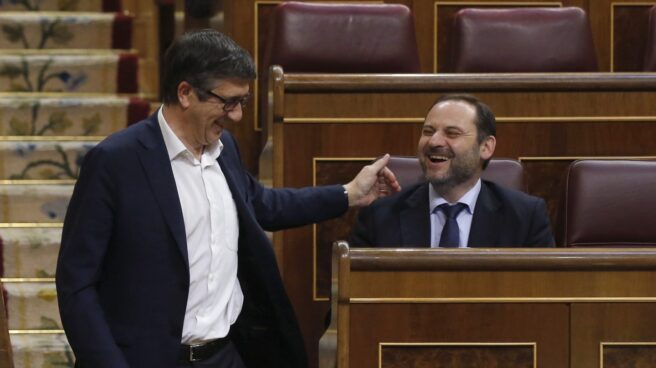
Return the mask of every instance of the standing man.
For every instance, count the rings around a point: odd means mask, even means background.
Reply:
[[[163,105],[153,116],[105,139],[86,155],[65,219],[56,277],[59,306],[64,329],[76,357],[76,367],[117,368],[219,367],[223,368],[264,367],[296,368],[308,366],[302,339],[289,301],[284,290],[270,242],[263,233],[338,217],[350,206],[366,205],[385,193],[400,190],[393,174],[385,166],[388,156],[364,168],[350,184],[301,189],[265,189],[242,166],[235,141],[225,128],[239,121],[249,94],[249,84],[255,77],[254,63],[248,53],[223,34],[210,29],[186,34],[174,43],[166,53],[163,68]]]
[[[351,240],[352,245],[374,247],[483,247],[524,247],[555,246],[544,201],[519,191],[508,189],[481,179],[482,172],[486,167],[494,152],[496,144],[496,132],[495,117],[487,105],[470,95],[446,95],[436,101],[427,114],[418,145],[418,158],[427,181],[407,188],[398,194],[377,202],[361,210]]]

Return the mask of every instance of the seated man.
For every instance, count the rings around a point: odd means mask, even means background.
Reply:
[[[481,179],[482,172],[493,155],[496,143],[495,118],[489,107],[471,95],[446,95],[439,99],[428,112],[418,144],[418,155],[426,180],[361,210],[351,240],[352,246],[371,247],[490,247],[522,247],[555,246],[547,214],[545,202],[541,199]]]

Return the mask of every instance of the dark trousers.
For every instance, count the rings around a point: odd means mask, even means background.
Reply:
[[[230,342],[211,357],[205,360],[196,362],[178,362],[177,368],[247,368],[246,367],[241,358],[233,343]]]

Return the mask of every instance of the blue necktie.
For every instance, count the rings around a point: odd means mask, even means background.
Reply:
[[[459,227],[456,218],[458,215],[467,205],[462,203],[458,203],[452,206],[447,203],[445,203],[436,207],[445,214],[446,221],[441,234],[439,245],[439,247],[455,248],[459,248]]]

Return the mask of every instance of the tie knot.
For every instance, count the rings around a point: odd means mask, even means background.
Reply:
[[[457,203],[453,205],[449,205],[448,203],[445,203],[438,206],[436,208],[443,212],[448,219],[455,219],[460,212],[467,207],[467,205],[463,203]]]

